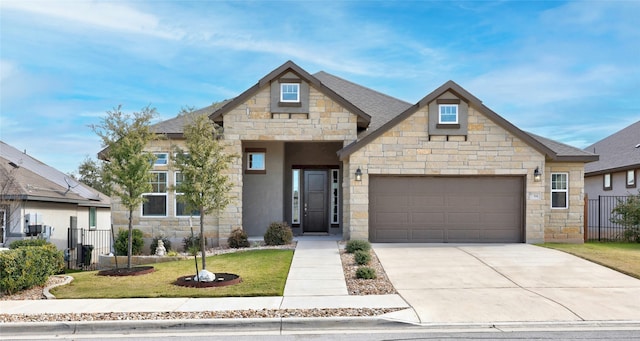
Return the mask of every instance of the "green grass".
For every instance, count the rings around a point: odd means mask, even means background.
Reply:
[[[242,279],[241,284],[214,288],[190,288],[178,286],[171,284],[179,277],[189,275],[195,275],[195,263],[193,258],[188,260],[153,264],[155,272],[149,274],[137,276],[99,276],[96,271],[77,273],[73,274],[74,279],[71,284],[53,289],[52,294],[61,299],[80,298],[141,298],[164,297],[240,297],[263,296],[282,296],[293,255],[293,250],[286,250],[270,249],[239,252],[207,257],[207,270],[214,272],[238,274]]]
[[[640,279],[640,243],[608,242],[589,242],[584,244],[568,244],[546,243],[541,246],[559,250],[569,253],[626,274],[636,278]]]

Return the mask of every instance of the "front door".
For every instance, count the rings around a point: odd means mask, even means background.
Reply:
[[[308,233],[328,233],[329,229],[328,218],[328,196],[327,171],[323,170],[304,170],[304,176],[303,217],[303,232]]]

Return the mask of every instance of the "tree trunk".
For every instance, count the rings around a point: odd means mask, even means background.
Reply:
[[[204,225],[204,218],[203,207],[200,207],[200,242],[202,261],[202,269],[205,270],[206,268],[206,255],[205,246]]]
[[[133,211],[131,208],[129,212],[128,233],[128,242],[127,263],[127,268],[132,268],[132,215]]]

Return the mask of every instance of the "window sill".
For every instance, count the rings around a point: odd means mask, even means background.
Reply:
[[[266,174],[266,170],[251,170],[247,169],[246,171],[245,169],[245,174]]]
[[[442,123],[436,125],[437,130],[438,129],[460,129],[460,124],[440,124]]]
[[[302,107],[302,103],[298,102],[278,102],[278,106],[281,107]]]

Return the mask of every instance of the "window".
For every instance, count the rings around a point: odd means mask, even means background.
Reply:
[[[606,190],[612,190],[611,174],[609,173],[603,175],[603,189]]]
[[[154,153],[156,159],[154,162],[154,166],[164,166],[168,165],[168,153]]]
[[[634,188],[636,187],[635,176],[635,170],[629,170],[627,171],[626,180],[626,187],[629,188]]]
[[[246,174],[266,174],[266,149],[262,148],[245,148],[246,158]]]
[[[97,208],[95,207],[89,207],[89,228],[92,229],[96,229],[97,227]]]
[[[551,173],[551,207],[558,209],[564,209],[568,208],[568,173]]]
[[[340,205],[339,190],[339,170],[334,168],[331,172],[331,224],[339,224],[339,209]]]
[[[439,104],[439,124],[458,124],[458,104]]]
[[[281,90],[280,95],[280,102],[300,102],[300,84],[296,83],[280,83]]]
[[[152,192],[143,194],[143,197],[147,199],[142,206],[142,216],[158,216],[163,217],[167,215],[167,172],[152,172],[152,178],[150,182],[152,186]]]
[[[185,195],[182,193],[176,191],[174,200],[175,202],[175,216],[200,216],[200,213],[198,209],[193,209],[189,210],[187,205],[183,202],[179,200],[180,196]],[[175,172],[175,183],[176,189],[183,182],[184,178],[183,174],[179,172]]]
[[[292,172],[292,224],[300,224],[300,169],[293,169]]]

